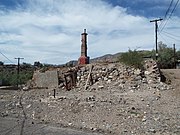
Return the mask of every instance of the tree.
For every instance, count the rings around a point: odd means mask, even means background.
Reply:
[[[32,68],[32,65],[28,63],[23,62],[21,65],[21,68],[25,69]]]
[[[44,67],[42,66],[44,65],[39,62],[40,61],[35,61],[37,62],[34,62],[34,66],[40,68]]]
[[[173,64],[174,62],[173,57],[174,59],[173,49],[169,47],[166,46],[168,45],[161,43],[163,42],[160,42],[158,43],[159,49],[158,51],[159,53],[158,61],[160,68],[173,68]]]
[[[0,77],[1,85],[8,86],[16,86],[17,84],[17,80],[19,84],[26,84],[27,81],[31,79],[32,79],[33,73],[33,68],[29,68],[29,66],[26,68],[21,68],[21,70],[18,76],[16,69],[8,68],[8,65],[7,67],[3,67],[1,71],[0,69]],[[16,79],[19,78],[19,81]]]
[[[3,66],[5,64],[1,61],[0,60],[0,65]]]

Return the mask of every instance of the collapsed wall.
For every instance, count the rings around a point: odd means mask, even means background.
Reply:
[[[88,78],[89,72],[90,74],[91,65],[88,65],[79,69],[77,73],[77,79],[78,81],[77,86],[80,87],[84,87],[85,90],[87,85],[92,87],[89,89],[103,88],[107,88],[111,85],[117,86],[124,89],[130,89],[134,88],[135,89],[140,88],[140,86],[147,85],[153,85],[155,86],[160,83],[161,78],[158,67],[155,61],[151,60],[146,60],[145,62],[144,69],[142,70],[133,68],[133,67],[126,66],[122,64],[118,63],[106,64],[94,64],[93,67],[90,78]],[[89,81],[89,83],[86,82]]]
[[[157,65],[156,62],[151,59],[145,61],[144,69],[143,70],[132,68],[134,67],[129,67],[119,63],[103,64],[89,64],[84,66],[71,68],[59,69],[52,70],[41,73],[42,72],[37,71],[34,73],[31,85],[32,88],[61,88],[69,90],[73,88],[78,87],[84,89],[96,87],[97,88],[102,88],[108,86],[109,84],[113,84],[118,85],[121,87],[127,87],[127,88],[131,86],[135,88],[141,86],[139,85],[150,84],[155,85],[159,83],[160,83],[161,78],[159,70]]]

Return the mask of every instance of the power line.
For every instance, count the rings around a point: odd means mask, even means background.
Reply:
[[[165,33],[164,32],[164,36],[165,36],[174,40],[179,41],[180,41],[180,40],[177,39]],[[160,34],[161,34],[161,33],[160,32]]]
[[[171,2],[168,8],[164,17],[165,20],[167,16],[170,10],[170,9],[172,6],[174,0],[171,0]]]
[[[162,34],[161,36],[160,32],[159,35],[166,43],[171,44],[171,43],[164,38]]]
[[[0,52],[2,55],[2,56],[6,58],[9,62],[13,63],[15,62],[13,62],[5,55],[0,51]]]
[[[177,6],[179,2],[179,0],[177,0],[177,1],[169,17],[170,19]]]
[[[180,37],[180,36],[175,35],[167,32],[166,31],[162,31],[162,32],[175,37]]]
[[[162,27],[160,31],[161,33],[162,31],[165,27],[167,24],[167,23],[171,17],[177,6],[179,2],[179,0],[177,0],[177,1],[174,7],[166,21]]]
[[[175,0],[171,0],[171,1],[167,10],[166,11],[166,12],[164,16],[164,22],[165,21],[170,10],[174,1]],[[162,26],[163,22],[163,21],[162,21],[159,26],[160,28]]]

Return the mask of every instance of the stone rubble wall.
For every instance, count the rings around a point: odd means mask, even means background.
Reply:
[[[34,74],[31,85],[34,87],[60,88],[66,88],[65,86],[67,82],[65,84],[65,75],[70,72],[77,73],[76,87],[82,88],[83,90],[87,82],[87,88],[92,89],[101,89],[110,85],[108,84],[112,84],[121,88],[130,89],[136,89],[143,85],[150,85],[153,87],[158,87],[159,85],[163,83],[160,83],[161,77],[158,67],[155,61],[154,61],[150,59],[145,61],[144,70],[136,69],[132,67],[129,67],[119,63],[103,64],[90,64],[80,67],[67,68],[62,70],[63,69],[58,69],[41,73],[37,71]],[[91,80],[87,80],[89,73],[91,76]],[[91,66],[93,66],[92,72],[90,73],[90,70]]]
[[[123,65],[119,63],[105,64],[93,64],[92,76],[93,84],[91,87],[90,85],[90,89],[100,89],[105,87],[108,88],[110,84],[116,86],[118,86],[123,89],[137,89],[144,85],[149,85],[153,87],[157,87],[161,84],[160,79],[161,78],[158,67],[155,61],[151,60],[146,60],[145,63],[144,70],[137,69]],[[77,79],[78,81],[77,86],[82,88],[85,86],[90,69],[91,65],[87,65],[87,66],[80,68],[77,73]]]

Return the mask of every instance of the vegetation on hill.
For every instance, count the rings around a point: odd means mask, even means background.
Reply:
[[[158,59],[159,65],[161,68],[173,68],[174,61],[173,50],[172,48],[168,47],[166,46],[168,45],[166,45],[161,42],[159,44],[159,51],[158,49],[159,55]]]
[[[20,66],[20,71],[18,76],[17,69],[17,65],[4,65],[4,63],[2,62],[0,62],[0,85],[9,86],[16,86],[17,84],[22,85],[20,84],[25,84],[30,80],[32,79],[33,74],[34,70],[38,69],[39,70],[41,71],[39,72],[44,72],[50,68],[52,67],[56,67],[56,65],[47,64],[43,64],[38,61],[33,63],[35,64],[33,65],[26,63],[22,63]]]
[[[132,66],[136,68],[142,68],[143,62],[143,58],[153,58],[155,61],[155,54],[156,54],[155,50],[149,51],[137,51],[136,49],[134,50],[129,49],[129,51],[121,54],[119,57],[119,61],[122,62],[127,65]],[[180,50],[176,51],[176,53],[174,57],[174,52],[173,48],[169,47],[161,42],[159,42],[158,45],[158,57],[157,61],[160,67],[160,68],[165,69],[170,68],[174,68],[175,64],[174,62],[178,60],[180,60]]]
[[[0,77],[1,85],[8,86],[14,86],[18,84],[26,84],[28,80],[32,79],[33,71],[34,70],[32,65],[30,64],[24,63],[20,65],[20,71],[18,76],[17,71],[17,66],[15,65],[7,66],[9,65],[2,65],[0,68]]]
[[[31,79],[33,74],[33,72],[31,71],[24,71],[20,72],[19,77],[16,72],[11,72],[7,70],[3,70],[5,71],[0,72],[0,80],[2,80],[3,85],[7,86],[11,85],[9,86],[14,86],[18,84],[23,84],[27,83],[27,81]]]

